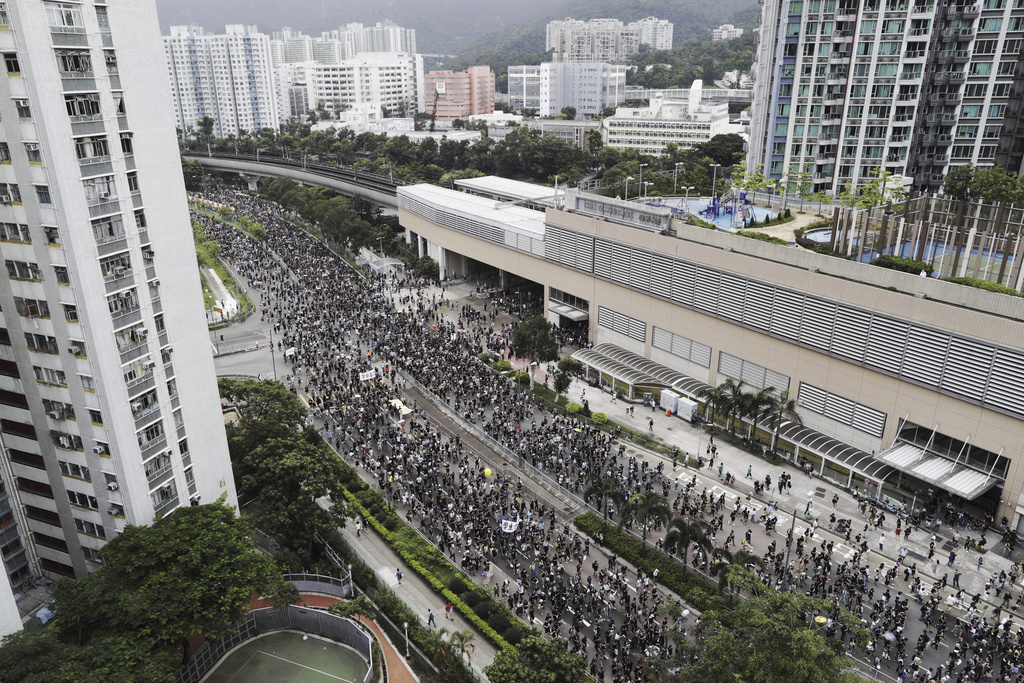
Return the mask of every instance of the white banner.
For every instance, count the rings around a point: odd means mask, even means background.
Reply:
[[[501,528],[502,532],[507,533],[514,533],[518,529],[519,521],[518,519],[512,520],[507,517],[502,517],[501,522]]]
[[[359,374],[359,381],[365,381],[370,380],[374,378],[376,373],[375,368],[370,370]]]

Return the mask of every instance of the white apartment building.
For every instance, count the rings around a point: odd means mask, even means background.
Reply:
[[[314,61],[327,64],[334,64],[353,58],[362,53],[399,53],[416,54],[415,29],[402,28],[390,21],[384,21],[368,27],[360,23],[350,23],[335,30],[323,32],[319,38],[305,35],[288,27],[272,34],[271,49],[274,67],[287,63]]]
[[[237,505],[205,317],[177,145],[171,124],[174,108],[166,85],[155,2],[141,0],[127,4],[6,2],[0,10],[0,42],[7,72],[0,84],[0,250],[8,274],[0,283],[0,550],[5,575],[0,584],[0,629],[12,629],[10,588],[40,575],[81,577],[98,565],[100,548],[128,525],[143,525],[184,505],[217,501]]]
[[[266,128],[277,129],[279,124],[278,111],[274,90],[269,37],[258,32],[257,26],[229,25],[221,35],[207,35],[200,26],[172,26],[170,35],[163,38],[166,69],[170,81],[176,126],[183,130],[194,127],[204,115],[215,119],[215,136],[224,137]]]
[[[604,143],[611,147],[624,150],[635,150],[644,154],[657,155],[662,154],[669,142],[685,149],[697,144],[709,141],[713,136],[729,132],[728,104],[724,102],[704,102],[701,97],[701,81],[695,81],[689,90],[689,100],[670,100],[658,97],[651,99],[649,106],[641,108],[617,108],[614,116],[605,118],[602,123]]]
[[[313,64],[307,77],[310,108],[334,109],[336,103],[343,105],[367,104],[378,111],[386,109],[393,115],[412,114],[425,107],[423,60],[421,56],[401,53],[362,53],[351,59],[345,60],[337,64]]]
[[[816,189],[842,190],[846,185],[861,185],[878,169],[912,177],[917,188],[936,190],[949,170],[963,164],[994,166],[999,149],[1013,143],[1009,125],[1018,107],[1012,93],[1024,36],[1024,5],[1002,1],[927,3],[922,0],[766,0],[763,5],[759,42],[754,69],[755,79],[748,171],[763,164],[765,175],[777,179],[794,172],[811,172]],[[1019,171],[1020,158],[1010,170]]]
[[[349,54],[353,55],[368,52],[399,52],[411,54],[416,54],[416,36],[415,29],[403,28],[390,21],[383,21],[371,26],[365,26],[360,23],[350,23],[340,28],[339,36],[341,41],[349,45]]]
[[[738,28],[731,24],[725,24],[720,26],[712,31],[712,41],[718,41],[729,40],[741,37],[744,33],[744,29]]]
[[[310,109],[310,77],[316,62],[309,61],[294,63],[283,63],[274,67],[273,72],[276,105],[279,120],[283,122],[294,116],[305,117]]]
[[[546,30],[546,51],[554,51],[552,60],[556,62],[621,62],[639,51],[642,44],[653,50],[668,50],[672,48],[673,38],[673,24],[665,20],[650,17],[645,19],[627,24],[615,19],[601,18],[584,21],[570,18],[548,22]]]
[[[571,106],[577,109],[577,118],[597,116],[603,108],[616,106],[625,99],[626,73],[628,67],[604,62],[546,62],[539,65],[508,66],[509,104],[518,109],[536,109],[539,116],[552,116],[560,113],[564,107]]]

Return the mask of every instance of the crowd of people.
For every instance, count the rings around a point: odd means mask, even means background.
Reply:
[[[521,618],[567,640],[571,650],[585,656],[591,673],[600,680],[640,680],[646,652],[673,653],[672,624],[656,610],[664,600],[654,577],[631,574],[614,556],[587,563],[598,554],[544,501],[510,478],[493,471],[457,437],[446,435],[416,413],[404,416],[396,403],[404,374],[570,492],[582,496],[595,481],[608,477],[619,481],[623,494],[657,493],[668,497],[676,514],[708,522],[710,542],[717,547],[737,545],[735,530],[720,539],[726,527],[746,526],[741,546],[753,552],[752,528],[760,525],[769,539],[762,567],[750,565],[766,585],[808,592],[862,618],[872,634],[862,650],[842,628],[836,633],[859,658],[906,681],[1024,681],[1024,632],[1000,617],[1020,606],[1010,595],[1018,573],[993,574],[984,595],[967,596],[946,580],[927,582],[905,555],[874,570],[868,564],[867,527],[856,538],[852,555],[835,557],[835,544],[816,535],[817,523],[775,539],[778,513],[748,496],[713,494],[694,477],[683,484],[646,460],[629,455],[612,437],[571,415],[548,412],[513,382],[491,371],[477,357],[483,350],[510,359],[515,322],[502,323],[492,303],[479,309],[450,302],[441,288],[411,275],[363,278],[319,241],[283,217],[277,205],[247,194],[216,190],[207,199],[229,205],[267,230],[264,244],[197,212],[193,216],[220,245],[220,255],[258,292],[260,317],[274,328],[278,349],[289,365],[288,383],[307,398],[314,418],[337,450],[373,477],[406,517],[462,568],[479,578]],[[627,519],[624,526],[639,528],[661,545],[661,520]],[[690,562],[707,571],[714,554],[696,547]],[[981,616],[992,590],[1003,602],[989,617]],[[774,477],[775,488],[792,486],[789,473]],[[774,489],[771,476],[754,483],[759,492]],[[946,616],[959,606],[964,618]],[[605,501],[591,496],[590,502],[600,509]],[[373,380],[359,377],[373,368]]]

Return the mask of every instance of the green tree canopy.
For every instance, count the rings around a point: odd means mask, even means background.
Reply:
[[[498,653],[492,664],[485,668],[483,672],[491,683],[584,683],[587,679],[584,659],[579,655],[568,652],[566,642],[558,637],[549,641],[542,638],[535,629],[531,629],[514,650],[503,650]]]
[[[557,360],[559,349],[558,343],[551,334],[551,323],[541,316],[536,316],[519,324],[514,332],[511,344],[516,356],[540,363]],[[531,387],[533,383],[533,376],[531,371]]]

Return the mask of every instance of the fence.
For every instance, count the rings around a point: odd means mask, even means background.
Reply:
[[[369,665],[362,683],[370,683],[375,675],[371,651],[372,639],[361,627],[348,619],[317,610],[290,605],[284,608],[266,608],[252,611],[237,626],[238,630],[235,634],[216,642],[207,641],[195,652],[190,660],[178,670],[176,676],[178,683],[197,683],[231,650],[249,639],[266,633],[287,629],[296,629],[321,635],[349,645],[362,655]]]

